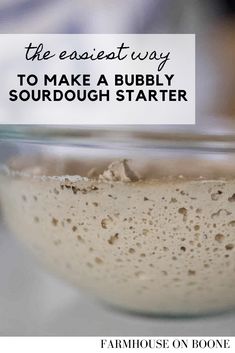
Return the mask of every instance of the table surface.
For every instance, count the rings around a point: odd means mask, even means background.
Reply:
[[[201,318],[187,319],[170,319],[150,318],[122,313],[103,306],[92,299],[87,297],[78,290],[69,286],[65,283],[49,274],[37,264],[34,259],[14,237],[8,235],[6,231],[1,226],[0,234],[0,336],[28,336],[32,335],[55,336],[149,336],[235,336],[235,313],[230,313]]]

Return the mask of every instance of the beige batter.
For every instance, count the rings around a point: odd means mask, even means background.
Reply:
[[[111,304],[133,311],[148,313],[179,314],[193,314],[224,310],[235,306],[235,178],[217,178],[180,176],[152,178],[143,177],[127,160],[113,162],[101,170],[90,168],[85,171],[86,176],[45,176],[46,169],[43,165],[32,168],[24,165],[19,172],[7,169],[2,173],[0,181],[0,194],[4,217],[11,230],[25,241],[44,262],[75,284],[85,289]]]

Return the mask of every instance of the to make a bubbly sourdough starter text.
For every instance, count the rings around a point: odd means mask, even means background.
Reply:
[[[157,52],[157,50],[141,52],[131,50],[130,46],[122,43],[111,52],[97,51],[94,47],[91,52],[85,51],[80,53],[75,50],[70,52],[63,50],[58,53],[53,53],[41,43],[37,46],[30,42],[25,48],[25,60],[37,62],[52,60],[67,61],[77,61],[96,62],[100,61],[111,62],[116,61],[120,62],[128,59],[134,62],[143,62],[150,61],[156,63],[154,73],[143,74],[141,73],[116,73],[111,76],[105,72],[98,75],[87,73],[75,73],[69,74],[61,73],[48,74],[50,73],[32,74],[18,73],[16,79],[19,89],[11,89],[9,92],[9,100],[13,102],[18,101],[46,101],[53,102],[65,100],[69,102],[76,101],[82,102],[87,101],[112,101],[123,102],[127,101],[132,102],[179,102],[187,101],[187,90],[183,89],[173,89],[175,73],[163,73],[163,70],[171,59],[171,52]]]

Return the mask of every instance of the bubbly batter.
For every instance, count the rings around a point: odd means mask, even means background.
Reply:
[[[25,241],[43,261],[76,285],[96,294],[100,298],[114,305],[130,310],[147,313],[182,314],[193,314],[228,309],[235,305],[235,178],[186,177],[182,176],[151,178],[142,177],[126,160],[112,162],[100,171],[95,167],[86,171],[86,176],[46,176],[46,167],[38,165],[32,168],[25,165],[18,171],[7,168],[0,178],[0,194],[4,217],[11,230]]]

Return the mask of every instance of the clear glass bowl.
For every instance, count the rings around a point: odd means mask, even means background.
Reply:
[[[197,315],[227,310],[235,307],[235,144],[234,131],[230,129],[199,130],[194,127],[189,129],[178,128],[171,132],[165,129],[134,128],[89,128],[59,127],[5,126],[0,129],[0,197],[3,219],[9,229],[27,245],[49,268],[80,288],[117,307],[138,313],[166,315]]]

